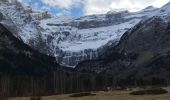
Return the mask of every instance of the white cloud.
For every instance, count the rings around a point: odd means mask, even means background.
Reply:
[[[156,0],[153,4],[154,6],[159,7],[160,7],[169,2],[170,2],[170,0]]]
[[[85,9],[84,7],[85,14],[92,14],[105,13],[105,12],[110,10],[110,4],[112,3],[111,0],[86,0],[84,1]]]
[[[22,0],[17,0],[20,2],[22,2]]]
[[[111,10],[118,10],[122,9],[126,10],[124,9],[131,11],[137,11],[142,9],[148,6],[152,5],[156,7],[160,7],[169,2],[169,0],[85,0],[85,7],[84,11],[85,9],[85,13],[86,15],[93,14],[98,14],[105,13]]]
[[[70,9],[71,6],[79,4],[82,0],[42,0],[42,2],[51,6],[56,6],[63,9]]]
[[[148,6],[152,5],[157,7],[161,7],[162,6],[168,2],[170,1],[168,0],[41,0],[44,1],[42,2],[51,6],[58,7],[62,9],[66,9],[69,10],[72,6],[76,6],[80,4],[82,4],[85,6],[83,7],[84,13],[85,15],[94,14],[98,14],[105,13],[111,10],[115,10],[126,9],[130,11],[137,11],[142,9]]]

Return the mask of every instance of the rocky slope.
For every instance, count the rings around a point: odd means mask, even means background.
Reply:
[[[59,67],[60,66],[56,63],[55,58],[42,54],[37,51],[34,50],[29,46],[23,43],[24,42],[20,40],[13,35],[3,24],[3,18],[5,18],[1,12],[0,15],[0,73],[17,74],[27,74],[31,75],[38,74],[43,74],[47,72],[51,69],[55,69]]]
[[[40,31],[40,29],[38,25],[38,21],[35,20],[35,18],[33,18],[29,12],[30,11],[25,10],[25,9],[20,2],[17,2],[17,0],[15,0],[12,2],[7,0],[4,0],[0,1],[0,11],[3,15],[4,16],[4,20],[0,22],[5,26],[5,27],[11,31],[12,31],[13,34],[15,34],[15,37],[19,38],[25,43],[36,49],[38,49],[42,52],[44,52],[45,48],[46,48],[44,44],[42,39],[42,35]],[[39,49],[40,48],[42,49]]]
[[[107,49],[111,46],[113,46],[117,44],[120,38],[126,31],[134,26],[141,21],[141,20],[151,16],[157,9],[152,7],[148,7],[139,12],[130,12],[126,11],[116,12],[111,12],[111,11],[106,14],[97,15],[93,15],[76,18],[68,17],[57,17],[46,19],[40,21],[40,26],[42,29],[43,38],[48,46],[48,54],[53,55],[57,58],[57,61],[62,64],[72,67],[74,67],[80,62],[86,60],[90,60],[95,59]]]
[[[169,11],[170,5],[169,3],[158,10],[156,14],[158,16],[155,16],[146,20],[142,21],[125,33],[120,40],[120,42],[115,47],[111,48],[104,53],[100,58],[99,60],[91,61],[86,61],[82,63],[79,64],[76,69],[80,71],[89,71],[97,73],[106,73],[112,76],[116,79],[123,80],[126,82],[131,82],[138,81],[139,83],[144,82],[142,83],[150,84],[155,83],[153,84],[167,83],[170,79],[170,62],[169,64],[170,58],[170,25],[170,21],[169,17],[170,15]]]
[[[73,69],[62,66],[62,67],[58,64],[56,63],[56,59],[53,57],[45,55],[33,49],[15,36],[12,32],[5,27],[0,21],[0,88],[0,99],[2,100],[6,100],[9,98],[18,97],[22,97],[29,96],[27,97],[41,96],[71,93],[89,91],[96,89],[91,87],[93,86],[95,79],[94,81],[94,76],[92,76],[92,74],[78,72]],[[0,13],[1,17],[0,18],[1,21],[5,17]]]

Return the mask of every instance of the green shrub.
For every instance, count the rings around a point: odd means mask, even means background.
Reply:
[[[164,89],[160,88],[152,88],[150,89],[141,90],[137,91],[134,91],[129,94],[133,95],[155,95],[168,93],[168,91]]]
[[[33,97],[29,100],[44,100],[40,97]]]
[[[72,97],[80,97],[89,96],[93,96],[97,94],[93,94],[89,92],[84,92],[82,93],[76,93],[69,96]]]

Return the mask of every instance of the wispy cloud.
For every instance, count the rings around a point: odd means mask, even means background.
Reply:
[[[78,4],[82,2],[82,0],[42,0],[42,2],[49,5],[50,6],[54,6],[64,9],[70,9],[70,7]]]
[[[142,9],[148,6],[152,5],[156,7],[160,7],[167,3],[168,2],[170,1],[168,0],[84,0],[85,2],[84,1],[85,8],[84,10],[86,15],[93,14],[98,14],[105,13],[111,10],[125,9],[131,11],[137,11]]]
[[[132,11],[137,11],[142,9],[148,6],[152,5],[158,7],[160,7],[169,2],[169,0],[18,0],[24,2],[24,1],[28,1],[34,4],[31,5],[34,6],[36,8],[38,8],[44,10],[44,9],[49,11],[53,13],[55,15],[75,15],[79,16],[80,14],[84,15],[97,14],[105,13],[111,10],[118,10],[122,9]],[[84,13],[79,13],[79,12],[83,12]]]

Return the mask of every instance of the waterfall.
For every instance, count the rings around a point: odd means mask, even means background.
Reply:
[[[90,52],[90,60],[92,60],[93,56],[93,52],[94,51]]]

